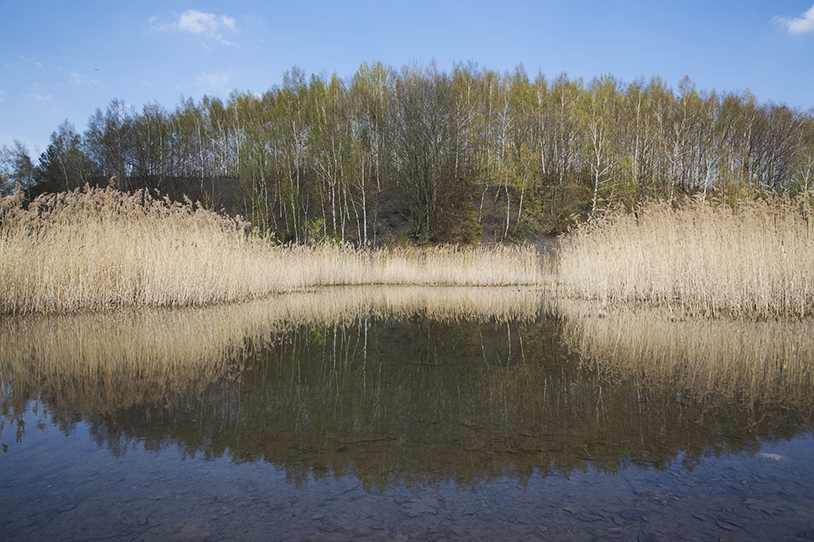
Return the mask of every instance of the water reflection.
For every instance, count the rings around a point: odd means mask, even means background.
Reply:
[[[398,487],[437,488],[449,483],[468,489],[508,477],[524,483],[534,474],[585,472],[589,465],[610,474],[630,465],[663,469],[679,459],[690,471],[704,455],[742,452],[757,453],[762,442],[792,437],[809,428],[814,408],[810,367],[814,346],[810,323],[677,320],[667,314],[636,311],[600,311],[592,306],[561,301],[550,305],[540,291],[525,289],[396,289],[346,288],[304,293],[251,304],[202,310],[121,312],[114,314],[3,320],[0,325],[3,443],[11,447],[37,428],[23,425],[21,413],[31,408],[41,429],[50,424],[69,434],[84,420],[96,442],[118,457],[137,446],[154,452],[179,447],[187,457],[227,457],[234,463],[265,461],[285,470],[287,479],[298,488],[313,480],[355,476],[367,490]]]

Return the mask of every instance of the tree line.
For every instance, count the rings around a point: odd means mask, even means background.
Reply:
[[[732,200],[762,191],[808,191],[814,180],[814,110],[803,111],[770,102],[759,103],[751,92],[723,93],[700,91],[685,77],[674,91],[659,76],[626,84],[608,74],[585,83],[581,78],[528,76],[522,65],[504,74],[460,62],[447,72],[433,63],[392,68],[378,62],[363,65],[350,77],[307,75],[296,67],[285,73],[282,84],[261,94],[234,91],[226,101],[205,95],[200,101],[182,98],[173,111],[153,102],[138,109],[117,98],[91,116],[83,135],[67,120],[51,135],[50,143],[35,166],[25,145],[16,140],[0,154],[3,192],[9,192],[18,181],[30,198],[44,192],[70,190],[83,185],[113,182],[119,190],[155,189],[177,200],[187,196],[207,207],[242,214],[255,226],[293,242],[332,239],[363,244],[398,235],[418,242],[503,240],[565,229],[575,217],[593,215],[620,204],[631,207],[649,197],[671,201],[701,192]]]

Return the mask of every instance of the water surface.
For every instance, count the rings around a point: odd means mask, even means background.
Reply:
[[[549,299],[532,289],[382,289],[344,288],[293,295],[244,305],[197,310],[130,311],[111,314],[2,320],[0,327],[2,418],[0,429],[0,532],[6,540],[143,540],[627,540],[814,539],[814,505],[811,366],[814,341],[809,322],[782,323],[683,319],[670,314],[606,309]]]

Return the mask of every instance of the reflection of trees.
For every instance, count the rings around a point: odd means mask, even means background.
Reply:
[[[688,331],[699,337],[706,333],[690,323],[665,320],[634,340],[630,321],[561,311],[564,316],[510,320],[497,316],[436,319],[420,309],[399,318],[371,310],[344,313],[342,317],[277,326],[260,326],[228,343],[239,347],[223,348],[222,366],[243,368],[215,378],[190,372],[173,394],[93,408],[95,396],[114,394],[76,385],[70,398],[58,398],[61,382],[89,380],[92,376],[51,374],[45,383],[33,371],[29,382],[17,371],[10,397],[39,396],[56,421],[77,422],[81,411],[97,442],[119,455],[137,444],[155,452],[175,446],[190,455],[225,456],[236,462],[264,460],[284,469],[292,483],[305,484],[311,479],[353,474],[368,488],[383,488],[397,484],[430,486],[451,480],[466,488],[507,475],[524,482],[535,472],[568,474],[591,466],[612,473],[629,464],[662,469],[680,456],[690,468],[705,454],[757,450],[761,440],[792,437],[811,421],[810,384],[798,377],[803,367],[785,351],[786,366],[801,369],[783,373],[762,370],[763,380],[750,376],[747,385],[734,386],[730,366],[702,365],[691,349],[676,350]],[[157,372],[130,373],[137,388]],[[745,356],[740,357],[742,375],[758,374]],[[771,343],[772,334],[751,333],[757,344]],[[705,344],[728,344],[722,336],[699,339]],[[615,319],[616,334],[603,332],[604,322]],[[659,353],[658,344],[672,344],[672,353]],[[804,356],[810,347],[801,342],[793,347]],[[121,395],[123,383],[111,382]],[[709,321],[703,327],[717,330]]]

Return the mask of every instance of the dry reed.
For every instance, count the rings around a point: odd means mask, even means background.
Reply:
[[[559,258],[559,275],[563,295],[598,300],[606,304],[619,302],[671,307],[686,312],[711,316],[726,314],[738,316],[769,317],[808,316],[814,308],[814,224],[811,219],[811,196],[807,194],[794,199],[778,197],[740,203],[736,208],[696,198],[675,210],[664,203],[647,203],[636,212],[619,212],[585,223],[562,243]]]
[[[249,225],[238,218],[228,218],[192,205],[155,199],[142,191],[129,195],[110,189],[84,189],[40,197],[25,209],[20,194],[3,199],[0,205],[0,314],[58,313],[105,309],[120,306],[198,306],[261,298],[269,295],[328,285],[378,284],[410,285],[503,285],[540,284],[544,278],[541,262],[533,247],[400,249],[370,249],[336,245],[306,246],[280,246],[247,230]]]

